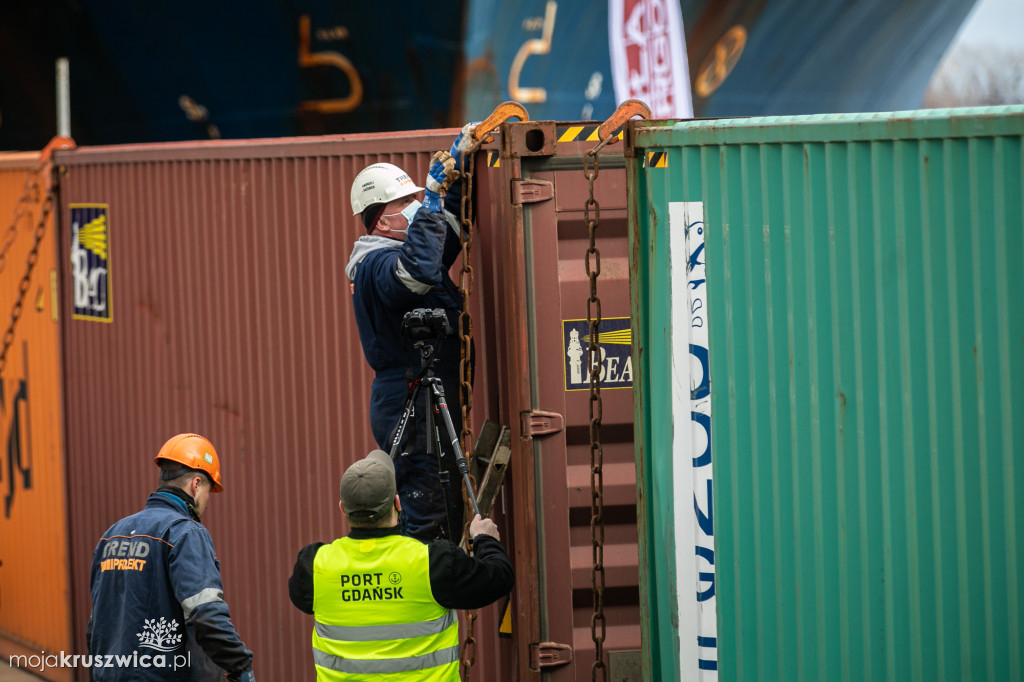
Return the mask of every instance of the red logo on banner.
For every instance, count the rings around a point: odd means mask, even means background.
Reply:
[[[663,118],[691,116],[692,108],[684,46],[681,13],[677,2],[662,0],[612,0],[609,7],[609,21],[611,56],[617,100],[621,101],[631,98],[640,99],[648,104],[654,117]]]

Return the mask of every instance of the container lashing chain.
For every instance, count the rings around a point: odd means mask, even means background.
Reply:
[[[600,390],[601,369],[599,339],[601,319],[601,303],[597,289],[598,278],[601,272],[600,255],[596,240],[600,217],[600,205],[595,196],[594,186],[600,172],[598,153],[608,144],[618,139],[615,133],[632,116],[639,115],[649,119],[650,113],[646,105],[636,100],[627,100],[620,105],[613,114],[598,130],[599,143],[583,155],[583,171],[588,183],[588,193],[584,208],[584,220],[588,229],[588,247],[585,260],[589,284],[589,296],[587,300],[587,318],[589,337],[588,351],[590,390],[589,394],[591,490],[591,530],[593,563],[592,572],[593,612],[591,623],[591,633],[595,648],[595,657],[591,672],[592,682],[608,679],[604,658],[604,643],[606,636],[606,622],[604,612],[605,575],[603,550],[605,533],[603,491],[603,451],[601,436],[603,406]]]
[[[460,397],[462,421],[460,436],[463,451],[472,470],[471,461],[473,456],[472,437],[472,353],[473,333],[469,299],[474,286],[474,273],[471,260],[474,233],[472,200],[475,153],[482,144],[493,139],[490,133],[508,119],[515,117],[522,121],[528,120],[528,114],[521,104],[514,102],[504,102],[473,129],[471,146],[463,153],[462,166],[462,194],[460,208],[462,263],[459,279],[459,287],[462,298],[462,309],[459,319],[459,331],[461,343],[460,364]],[[466,610],[466,633],[460,660],[462,679],[466,682],[470,680],[472,666],[475,662],[475,623],[477,615],[475,610]],[[474,513],[464,490],[463,497],[467,520],[464,530],[468,547],[468,527]],[[475,478],[470,474],[471,484],[476,487]]]
[[[7,354],[13,342],[16,328],[22,314],[24,299],[30,285],[32,273],[38,259],[38,250],[46,230],[46,223],[53,206],[53,188],[49,187],[46,192],[41,206],[40,215],[33,229],[33,243],[27,258],[26,269],[19,282],[17,295],[10,314],[10,320],[0,343],[0,377],[6,368]],[[0,273],[6,268],[8,252],[16,239],[18,224],[27,213],[27,204],[39,202],[40,184],[44,170],[48,167],[48,159],[44,158],[31,172],[24,185],[23,195],[19,198],[12,223],[6,232],[3,246],[0,250]]]

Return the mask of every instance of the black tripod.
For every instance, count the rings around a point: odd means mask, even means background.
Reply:
[[[436,361],[434,354],[434,347],[425,340],[415,341],[414,348],[420,352],[421,370],[411,384],[404,408],[391,439],[390,455],[393,461],[396,457],[401,441],[410,419],[415,411],[415,403],[421,387],[427,387],[425,422],[427,431],[426,445],[428,454],[437,454],[439,463],[442,489],[447,497],[447,472],[440,464],[440,454],[442,449],[441,436],[435,425],[435,410],[440,414],[452,447],[457,468],[462,477],[468,497],[476,514],[481,514],[473,491],[467,462],[460,447],[458,437],[449,412],[441,379],[434,376],[433,367]],[[449,535],[454,537],[449,527]]]

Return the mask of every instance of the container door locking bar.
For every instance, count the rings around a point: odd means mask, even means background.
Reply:
[[[481,516],[485,518],[490,516],[504,481],[511,452],[511,432],[508,426],[500,426],[492,420],[485,420],[473,452],[474,478],[481,481],[476,496]],[[466,549],[466,537],[460,541],[460,547]],[[485,463],[486,468],[481,475],[480,471]]]
[[[486,420],[476,444],[474,461],[478,463],[486,463],[486,469],[482,475],[477,494],[478,503],[482,516],[489,516],[502,486],[511,452],[511,432],[507,426],[501,426],[490,420]]]

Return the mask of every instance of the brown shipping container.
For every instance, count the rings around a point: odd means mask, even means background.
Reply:
[[[438,133],[154,145],[83,149],[57,157],[67,168],[61,187],[62,240],[71,244],[71,216],[87,209],[105,213],[108,227],[109,322],[75,318],[65,326],[68,453],[70,489],[76,646],[84,651],[84,632],[89,613],[88,573],[95,542],[113,521],[140,508],[158,480],[152,458],[167,437],[186,429],[207,435],[220,452],[226,491],[212,501],[207,520],[222,566],[226,599],[241,637],[254,652],[257,673],[276,679],[313,679],[310,643],[312,619],[291,606],[286,587],[298,549],[311,541],[328,541],[348,531],[337,509],[337,484],[344,469],[374,446],[366,415],[371,373],[360,350],[344,266],[361,227],[349,208],[349,187],[353,176],[367,164],[384,159],[423,178],[432,152],[451,143],[455,130]],[[479,638],[477,666],[494,680],[502,667],[497,636]],[[483,611],[476,630],[497,633],[496,606]],[[73,296],[66,288],[65,317],[72,317]],[[477,375],[476,391],[487,392],[487,377]],[[72,280],[69,260],[64,258],[65,281]]]
[[[0,154],[0,213],[3,229],[0,262],[0,336],[13,332],[0,379],[0,592],[0,655],[6,665],[12,657],[71,652],[69,569],[62,435],[54,216],[43,209],[50,187],[50,165],[42,163],[40,153]],[[71,680],[71,670],[40,665],[35,672],[51,680]],[[11,312],[21,291],[25,291],[20,315],[12,328]],[[38,256],[31,270],[29,264],[34,245]]]
[[[633,429],[633,404],[625,166],[621,141],[609,144],[601,151],[591,196],[583,155],[597,145],[596,124],[544,122],[506,123],[501,141],[500,176],[487,186],[496,192],[490,221],[501,224],[502,241],[494,246],[490,303],[499,313],[495,335],[503,421],[513,427],[513,450],[509,470],[517,575],[515,625],[518,678],[569,682],[591,680],[597,640],[601,643],[607,679],[640,679],[640,608]],[[590,334],[587,323],[590,288],[587,261],[589,242],[587,218],[597,221],[597,255],[592,257],[602,321],[599,331],[602,387],[594,415],[601,415],[601,448],[591,460],[589,369],[586,360]],[[593,485],[603,482],[602,519],[592,524]],[[602,586],[595,615],[594,584]]]
[[[344,468],[373,446],[366,406],[372,376],[359,346],[344,266],[361,226],[351,213],[348,197],[351,180],[364,165],[384,159],[424,178],[430,154],[449,145],[457,130],[378,135],[110,147],[58,153],[64,167],[60,209],[62,249],[70,249],[72,208],[79,218],[104,214],[108,227],[108,320],[75,319],[67,283],[64,334],[68,448],[76,647],[84,649],[84,628],[89,612],[88,571],[95,542],[111,522],[138,509],[157,482],[152,457],[168,435],[190,429],[210,436],[221,455],[226,491],[211,504],[208,523],[222,564],[226,599],[239,632],[254,652],[257,674],[282,679],[311,679],[310,618],[291,607],[285,586],[298,549],[309,542],[330,540],[348,531],[336,508],[338,480]],[[583,150],[594,145],[552,124],[505,124],[502,135],[477,156],[474,184],[478,198],[473,263],[476,280],[471,306],[477,355],[473,402],[474,432],[489,418],[512,428],[512,463],[494,514],[516,564],[517,586],[511,601],[512,638],[498,637],[501,603],[481,610],[474,626],[476,680],[540,679],[540,661],[553,680],[589,679],[593,654],[591,581],[589,393],[568,382],[580,371],[579,353],[566,357],[573,332],[585,346],[586,299]],[[604,546],[606,654],[613,667],[631,663],[640,645],[631,390],[604,390],[606,532]],[[620,144],[601,153],[610,158],[598,181],[602,211],[602,300],[605,318],[620,318],[601,330],[620,376],[628,355],[629,304],[624,176]],[[523,204],[520,179],[550,181],[558,199]],[[561,414],[565,428],[543,435],[528,427],[533,409]],[[560,663],[541,642],[563,643],[575,651],[573,663]],[[63,256],[64,282],[73,281],[69,259]]]

